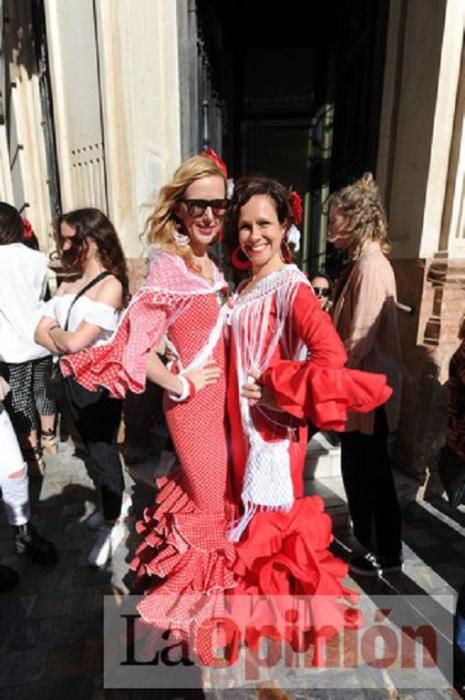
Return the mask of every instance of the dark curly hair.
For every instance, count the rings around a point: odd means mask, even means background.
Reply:
[[[73,272],[82,273],[86,253],[88,249],[87,239],[92,239],[96,243],[101,264],[121,282],[123,289],[123,305],[126,305],[129,299],[128,271],[124,254],[114,226],[105,214],[96,208],[82,208],[63,214],[58,217],[56,225],[56,239],[62,262],[64,268]],[[61,235],[61,223],[66,223],[75,230],[75,235],[70,239],[71,243],[69,250],[63,250],[63,239]]]
[[[23,242],[24,232],[24,225],[21,216],[15,207],[5,202],[0,202],[0,245],[5,245],[13,243]]]
[[[228,210],[225,219],[225,245],[231,251],[237,247],[238,243],[238,221],[241,208],[255,195],[265,195],[272,199],[275,205],[278,220],[281,225],[285,222],[293,223],[293,218],[290,203],[290,193],[279,181],[265,176],[245,176],[238,179],[234,185],[234,193]]]

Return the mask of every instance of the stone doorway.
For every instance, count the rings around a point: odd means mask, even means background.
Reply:
[[[184,109],[184,122],[189,121],[190,151],[195,153],[207,142],[220,149],[234,176],[256,172],[274,176],[300,192],[304,199],[305,215],[303,238],[299,261],[305,270],[312,272],[327,264],[325,202],[331,190],[369,170],[376,169],[389,0],[334,0],[310,4],[305,0],[290,0],[284,5],[276,0],[224,0],[220,3],[209,0],[189,0],[190,21],[184,44],[198,63],[197,78],[192,73],[192,59],[189,63],[191,80],[190,90],[196,102],[189,101],[189,116]],[[196,111],[198,123],[192,127],[192,110]]]

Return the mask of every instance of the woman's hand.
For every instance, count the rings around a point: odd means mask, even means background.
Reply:
[[[216,383],[221,375],[221,369],[213,360],[209,360],[200,367],[200,368],[186,372],[182,375],[193,383],[197,392],[209,385]]]
[[[258,404],[263,407],[268,408],[276,412],[283,412],[281,408],[276,403],[274,395],[271,389],[259,383],[260,377],[259,372],[249,371],[249,382],[241,387],[241,395],[247,399],[250,406],[254,406]]]
[[[49,317],[42,317],[35,330],[34,337],[35,342],[49,350],[53,355],[60,355],[60,349],[50,335],[50,329],[57,326],[56,320]]]

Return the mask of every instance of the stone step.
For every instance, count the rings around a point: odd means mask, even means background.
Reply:
[[[329,478],[341,476],[340,459],[340,446],[332,442],[330,437],[324,433],[317,433],[311,439],[308,446],[304,469],[304,481],[311,480],[317,478]]]

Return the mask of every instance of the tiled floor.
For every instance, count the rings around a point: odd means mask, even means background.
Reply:
[[[9,530],[0,507],[0,555],[3,561],[16,567],[21,572],[21,584],[16,590],[0,597],[0,700],[82,700],[157,698],[202,698],[201,692],[142,690],[103,690],[102,600],[105,594],[118,598],[126,593],[128,558],[136,540],[132,533],[118,550],[111,564],[103,570],[91,570],[85,560],[92,543],[92,535],[83,522],[95,506],[95,492],[81,461],[72,454],[71,442],[61,446],[60,456],[48,460],[47,474],[42,484],[32,482],[35,521],[39,530],[55,541],[60,552],[60,562],[55,569],[45,571],[12,554]],[[412,503],[406,508],[404,517],[405,573],[384,580],[348,581],[349,585],[362,593],[361,605],[367,619],[374,619],[377,595],[395,596],[400,615],[404,604],[407,617],[415,614],[420,621],[429,618],[443,635],[450,654],[450,622],[456,593],[465,581],[465,513],[453,512],[438,498],[434,503]],[[334,682],[334,675],[327,680],[320,671],[304,676],[287,671],[278,678],[282,686],[292,686],[294,698],[350,698],[399,698],[421,700],[452,697],[446,682],[436,690],[406,688],[406,676],[400,677],[398,672],[369,668],[360,668],[346,670],[344,679]],[[346,557],[353,545],[340,477],[334,476],[307,483],[312,491],[322,495],[335,523],[334,551]],[[128,475],[127,480],[137,511],[152,500],[153,492],[145,481],[156,468],[149,463],[139,469],[139,478],[135,481]],[[207,690],[207,698],[255,699],[255,690],[236,687],[221,691]],[[427,685],[425,671],[420,677],[411,672],[412,685]],[[408,490],[405,478],[399,476],[399,489]],[[134,515],[128,519],[129,532],[133,531]],[[345,686],[335,691],[336,684]],[[432,601],[430,595],[441,596]],[[437,675],[431,682],[438,684]]]

